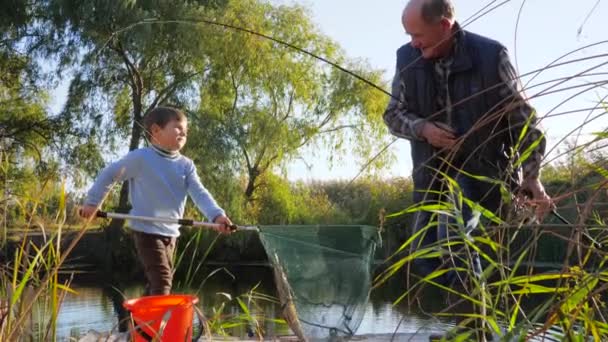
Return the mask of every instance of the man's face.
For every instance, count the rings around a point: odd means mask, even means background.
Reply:
[[[429,23],[424,20],[418,10],[413,9],[411,10],[406,10],[403,16],[402,21],[405,31],[411,38],[411,43],[413,47],[420,50],[423,58],[428,59],[434,59],[444,57],[449,50],[449,41],[451,34],[451,24],[449,20],[444,18],[436,23]]]
[[[187,139],[187,120],[185,119],[178,120],[174,119],[169,121],[163,128],[155,124],[151,126],[152,135],[151,133],[152,142],[167,150],[174,151],[180,151],[184,146]]]

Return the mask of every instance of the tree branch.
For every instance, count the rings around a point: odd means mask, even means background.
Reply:
[[[121,58],[122,58],[125,65],[129,74],[131,87],[134,94],[138,94],[140,96],[143,89],[143,81],[140,72],[130,59],[125,50],[124,50],[121,45],[119,41],[118,44],[110,43],[109,46],[111,49],[118,53]]]
[[[348,129],[350,128],[355,129],[361,127],[358,125],[342,125],[334,127],[333,127],[326,130],[320,131],[317,133],[320,134],[329,133],[338,131],[344,129]]]
[[[189,80],[195,76],[202,73],[200,72],[195,72],[185,76],[184,78],[176,81],[170,84],[166,87],[162,89],[152,102],[148,108],[145,112],[147,112],[155,107],[160,103],[165,102],[167,98],[171,96],[179,85]]]
[[[295,91],[293,88],[290,92],[287,110],[284,116],[280,121],[281,123],[286,121],[289,116],[290,116],[293,109],[293,103],[295,95]]]

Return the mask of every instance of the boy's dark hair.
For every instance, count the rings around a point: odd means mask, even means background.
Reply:
[[[154,124],[158,125],[159,127],[164,128],[167,123],[173,120],[181,121],[187,119],[184,113],[180,110],[176,108],[172,107],[158,106],[146,113],[143,119],[143,123],[145,134],[146,139],[150,140],[151,128]]]

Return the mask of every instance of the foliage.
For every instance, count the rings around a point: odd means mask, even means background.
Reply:
[[[499,222],[490,212],[480,212],[486,218],[481,235],[473,238],[460,234],[410,255],[412,215],[423,210],[455,217],[454,231],[462,232],[461,202],[467,201],[457,189],[451,189],[452,200],[433,207],[411,207],[411,179],[382,180],[370,177],[354,182],[288,182],[283,170],[306,150],[330,150],[330,164],[352,148],[355,157],[365,162],[387,138],[380,114],[388,99],[369,86],[314,59],[256,35],[209,24],[209,19],[263,33],[330,59],[382,86],[381,73],[362,61],[348,58],[338,45],[318,30],[306,9],[298,6],[279,6],[256,0],[140,1],[108,1],[43,0],[30,2],[8,1],[0,12],[0,205],[3,230],[0,275],[0,341],[33,333],[26,322],[37,304],[48,318],[33,338],[53,339],[58,308],[69,284],[58,281],[57,272],[73,245],[65,250],[60,243],[66,222],[74,213],[75,200],[65,188],[71,185],[79,189],[85,182],[78,174],[94,175],[113,156],[141,146],[144,135],[140,120],[149,109],[161,104],[173,104],[187,111],[191,133],[184,153],[194,160],[203,181],[236,223],[267,224],[357,224],[382,225],[385,244],[380,256],[388,259],[385,270],[377,279],[378,286],[396,275],[414,259],[448,254],[450,249],[460,245],[467,255],[477,251],[486,264],[485,283],[476,282],[468,293],[449,288],[442,289],[465,302],[486,309],[480,313],[494,331],[501,325],[510,330],[504,338],[549,334],[549,327],[558,327],[569,340],[580,340],[582,336],[603,340],[608,336],[605,305],[606,255],[596,242],[606,245],[607,192],[606,131],[594,132],[591,142],[579,144],[574,141],[559,153],[563,158],[545,167],[543,177],[549,193],[559,198],[558,210],[569,223],[552,216],[541,225],[531,225],[521,217]],[[250,235],[239,234],[226,238],[204,230],[185,230],[178,249],[176,281],[187,286],[199,281],[203,263],[219,254],[237,259],[258,242]],[[207,322],[214,332],[227,333],[230,326],[252,326],[261,337],[260,322],[270,318],[253,316],[248,308],[258,300],[271,300],[253,291],[234,299],[221,294]],[[50,92],[61,82],[69,83],[68,100],[58,115],[49,112]],[[425,285],[435,285],[441,270],[423,279],[417,279],[398,301],[408,298]],[[105,208],[125,208],[127,197],[124,191],[111,194]],[[226,316],[225,301],[237,301],[242,312]],[[15,251],[7,250],[8,229],[20,239]],[[529,266],[541,261],[561,270],[548,272]],[[382,169],[392,158],[384,153],[371,166]],[[40,230],[45,243],[35,245],[27,236]],[[190,203],[186,211],[189,217],[201,216]],[[75,245],[85,230],[78,232]]]
[[[361,82],[312,58],[298,54],[272,41],[235,31],[222,29],[220,34],[211,34],[209,43],[218,48],[211,50],[209,71],[199,89],[201,99],[197,113],[214,121],[211,125],[200,127],[202,136],[213,137],[218,136],[231,151],[223,157],[231,158],[230,164],[243,171],[247,178],[245,194],[248,201],[256,201],[255,191],[261,186],[263,175],[285,165],[299,156],[303,147],[326,147],[335,151],[331,158],[346,150],[347,141],[357,141],[355,151],[363,158],[369,157],[373,148],[384,135],[384,128],[378,115],[386,103],[386,98]],[[380,82],[380,74],[363,63],[347,60],[336,44],[318,32],[310,20],[310,16],[302,7],[274,6],[267,3],[248,0],[229,2],[220,21],[269,35],[340,63],[375,82]],[[386,160],[381,158],[378,163]]]
[[[38,186],[38,196],[24,197],[18,197],[18,207],[26,220],[24,229],[19,234],[19,242],[14,244],[17,248],[11,253],[6,253],[9,246],[3,245],[0,254],[1,265],[0,270],[0,340],[15,340],[25,337],[34,340],[55,340],[57,318],[62,301],[66,293],[73,292],[69,286],[71,280],[60,280],[58,276],[59,269],[79,238],[66,248],[61,242],[62,231],[66,220],[66,194],[63,186],[58,189],[47,189],[48,184],[54,184],[47,179],[40,182],[35,182]],[[38,209],[41,201],[47,199],[39,194],[48,194],[49,190],[55,193],[58,199],[58,206],[54,208],[55,216],[54,220],[55,230],[49,231],[39,218],[47,218],[48,214],[40,215]],[[42,243],[34,243],[33,235],[43,236]],[[32,316],[33,311],[38,314],[37,320],[38,324],[33,325]],[[3,201],[9,200],[3,197]]]

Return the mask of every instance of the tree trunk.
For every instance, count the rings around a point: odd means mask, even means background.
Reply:
[[[117,253],[121,248],[121,241],[127,241],[123,238],[124,231],[123,233],[124,219],[112,219],[109,225],[105,230],[105,234],[107,245],[109,250],[106,254],[105,270],[110,273],[116,264],[114,261],[117,257]],[[129,147],[129,151],[133,151],[139,147],[139,143],[143,132],[142,125],[142,111],[141,98],[135,94],[133,95],[134,109],[134,117],[131,138]],[[118,205],[115,212],[124,213],[128,213],[130,206],[128,202],[128,182],[124,181],[121,187]],[[125,247],[130,248],[130,246],[122,246]]]
[[[255,183],[257,179],[260,174],[257,168],[252,168],[248,170],[248,181],[247,186],[245,191],[245,195],[247,202],[251,202],[252,201],[252,197],[256,187]]]
[[[141,104],[137,103],[134,107],[134,119],[132,129],[131,139],[129,147],[129,151],[132,151],[138,148],[142,133],[142,123]],[[117,212],[123,213],[127,213],[130,208],[128,204],[128,182],[124,181],[121,187]],[[113,226],[115,221],[117,223],[116,229],[121,229],[125,220],[119,220],[113,219],[111,224],[109,228]]]

